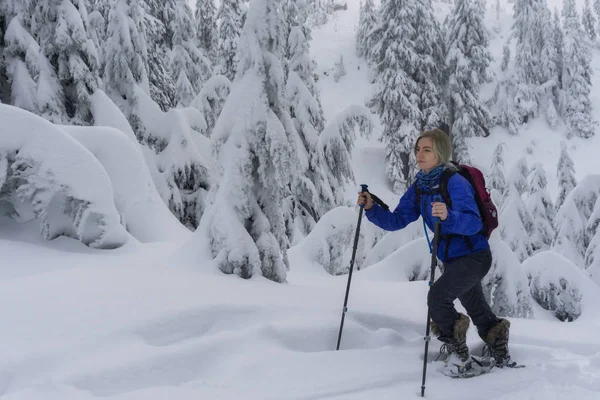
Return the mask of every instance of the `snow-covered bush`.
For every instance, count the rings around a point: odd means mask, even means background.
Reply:
[[[0,119],[3,125],[4,134],[0,135],[0,204],[4,205],[3,214],[14,212],[23,206],[29,207],[39,222],[43,239],[50,240],[62,235],[74,238],[91,247],[100,248],[116,248],[125,244],[129,236],[120,222],[120,217],[114,205],[113,192],[110,179],[106,171],[94,156],[82,145],[63,131],[40,117],[18,108],[6,105],[0,105]],[[23,203],[15,207],[15,202]]]
[[[524,262],[523,266],[526,271],[530,284],[531,295],[540,306],[547,310],[552,311],[555,317],[562,321],[572,321],[578,318],[582,312],[581,302],[583,294],[580,282],[585,278],[576,265],[559,254],[552,251],[544,251],[533,256]]]
[[[527,277],[518,257],[505,242],[501,240],[498,233],[495,231],[490,239],[490,244],[493,260],[490,270],[482,281],[482,285],[485,297],[490,304],[493,310],[497,315],[504,316],[524,318],[530,317],[532,313],[531,297],[528,291],[528,286]]]
[[[300,244],[302,252],[306,258],[319,264],[331,275],[341,275],[349,273],[350,264],[356,230],[357,212],[351,207],[336,207],[321,218],[310,233]],[[373,244],[382,233],[381,229],[370,223],[365,219],[361,224],[354,265],[354,269],[360,269]]]

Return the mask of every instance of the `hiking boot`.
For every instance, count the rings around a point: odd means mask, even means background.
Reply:
[[[467,363],[470,359],[469,350],[466,341],[466,335],[470,322],[469,317],[459,313],[459,317],[456,321],[454,327],[453,337],[442,337],[439,327],[432,320],[431,325],[431,332],[438,337],[438,339],[444,343],[440,350],[440,355],[447,353],[450,355],[449,359],[455,358],[451,356],[456,354],[456,358],[462,363]],[[447,363],[450,360],[446,360]]]
[[[499,319],[497,324],[492,327],[485,335],[480,335],[486,344],[484,348],[484,354],[487,353],[496,360],[496,366],[501,367],[512,364],[508,347],[510,323],[507,319]]]

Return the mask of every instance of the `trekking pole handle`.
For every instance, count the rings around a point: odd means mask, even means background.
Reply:
[[[433,197],[433,201],[436,202],[444,202],[439,194],[435,194]],[[439,217],[435,217],[435,221],[439,223],[441,223],[441,221]]]
[[[368,185],[366,184],[360,184],[361,188],[361,193],[368,192]],[[361,204],[360,207],[364,209],[364,204]]]

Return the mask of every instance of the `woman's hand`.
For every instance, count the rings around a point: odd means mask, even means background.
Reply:
[[[357,205],[362,206],[360,205],[364,205],[364,210],[366,211],[372,208],[373,204],[373,201],[369,192],[359,192],[358,195]]]
[[[445,203],[439,202],[433,202],[432,205],[432,216],[440,218],[441,221],[445,221],[447,219],[448,213],[447,207]]]

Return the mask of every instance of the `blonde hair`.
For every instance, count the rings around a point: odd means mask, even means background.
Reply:
[[[440,164],[451,166],[452,152],[452,144],[449,136],[445,132],[438,128],[426,131],[420,134],[415,143],[414,150],[415,154],[416,154],[419,141],[423,138],[428,138],[432,140],[433,144],[433,151],[437,156],[440,161]]]

